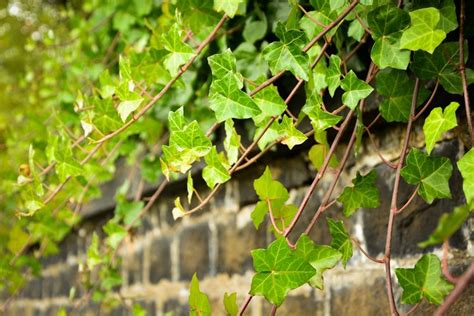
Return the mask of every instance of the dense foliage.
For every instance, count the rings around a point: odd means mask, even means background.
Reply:
[[[307,283],[322,290],[324,286],[323,272],[341,263],[345,267],[357,244],[346,230],[343,221],[326,220],[332,239],[331,245],[317,245],[308,236],[321,214],[334,203],[342,204],[343,214],[349,218],[361,208],[374,208],[381,205],[375,170],[362,170],[342,192],[333,192],[349,157],[359,157],[360,145],[376,121],[405,125],[406,135],[396,161],[381,160],[394,169],[393,193],[386,238],[387,244],[383,258],[368,258],[385,266],[388,296],[392,315],[398,313],[393,294],[393,276],[403,291],[402,304],[418,304],[423,298],[446,309],[458,296],[445,296],[472,276],[472,268],[457,280],[442,272],[440,259],[432,254],[423,255],[413,268],[399,268],[392,274],[390,263],[393,221],[418,195],[427,203],[452,197],[449,181],[454,168],[451,161],[432,152],[445,133],[457,128],[466,153],[456,163],[462,175],[465,203],[441,218],[438,228],[420,247],[444,243],[461,227],[474,207],[474,151],[470,148],[474,140],[467,87],[474,81],[474,71],[468,68],[468,39],[474,33],[461,22],[469,12],[462,1],[446,0],[414,1],[370,0],[313,0],[309,1],[195,0],[77,1],[46,5],[39,1],[2,1],[1,28],[0,98],[1,213],[0,224],[0,288],[15,297],[30,277],[41,274],[40,258],[56,253],[61,240],[80,222],[82,204],[101,195],[99,185],[113,178],[118,159],[140,170],[141,182],[155,184],[158,191],[145,201],[139,192],[130,200],[128,181],[117,190],[115,216],[103,226],[104,241],[94,234],[82,267],[86,298],[111,306],[120,303],[115,294],[121,283],[117,250],[170,181],[187,177],[187,200],[177,197],[172,212],[175,220],[201,210],[234,174],[252,164],[279,143],[290,150],[306,142],[314,142],[307,154],[317,173],[300,206],[289,204],[288,190],[273,177],[269,167],[253,181],[259,200],[250,217],[257,228],[269,217],[275,239],[266,249],[252,250],[255,273],[248,298],[241,308],[243,313],[254,295],[262,295],[278,309],[289,291]],[[211,308],[195,277],[191,283],[190,308],[193,315],[209,315]],[[319,182],[329,169],[336,175],[317,210],[304,209]],[[417,120],[422,120],[426,149],[410,146],[410,134]],[[313,219],[301,237],[291,233],[303,212],[314,212]],[[397,205],[401,178],[413,186],[413,195],[403,206]],[[236,294],[225,294],[224,303],[229,316],[237,314]],[[367,120],[366,98],[376,95],[377,114]],[[196,191],[192,180],[202,176],[210,191],[205,195]],[[341,158],[333,155],[345,134],[350,135]],[[292,101],[299,88],[305,98],[302,106]],[[442,104],[436,97],[440,93],[453,102]],[[132,307],[135,314],[143,313],[138,306]]]

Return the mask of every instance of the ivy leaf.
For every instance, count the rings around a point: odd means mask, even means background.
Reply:
[[[117,110],[119,114],[122,121],[123,122],[125,122],[130,114],[136,110],[140,105],[144,99],[140,97],[138,97],[134,99],[121,101],[117,107]]]
[[[74,177],[78,176],[82,174],[83,170],[82,166],[74,159],[70,145],[70,142],[64,142],[61,146],[55,153],[56,163],[56,172],[60,181],[63,182],[69,177]]]
[[[246,0],[214,0],[214,9],[219,12],[223,12],[231,18],[233,18],[237,12],[239,8],[239,5],[244,4]]]
[[[363,81],[357,78],[356,74],[351,70],[342,81],[341,86],[345,92],[342,97],[342,102],[351,109],[355,109],[359,101],[369,96],[373,90],[371,86]]]
[[[234,118],[239,119],[244,119],[254,117],[260,114],[261,111],[257,105],[247,94],[240,90],[235,80],[229,77],[221,79],[215,80],[214,79],[211,85],[209,96],[209,101],[211,109],[215,112],[216,116],[218,122],[222,122],[228,119]]]
[[[119,245],[123,239],[127,236],[128,233],[126,229],[120,225],[111,221],[109,221],[103,228],[104,231],[107,235],[106,244],[112,248],[112,249],[116,250]]]
[[[327,270],[332,268],[341,260],[342,256],[341,252],[331,247],[324,245],[315,245],[311,239],[304,233],[299,239],[296,245],[296,255],[302,258],[311,264],[311,265],[316,271],[315,275],[308,281],[310,285],[324,291],[324,284],[323,273]]]
[[[458,67],[460,50],[458,42],[442,43],[432,54],[422,51],[418,51],[414,53],[413,62],[411,68],[414,73],[421,79],[427,80],[439,78],[440,83],[447,92],[454,94],[463,94],[463,89]],[[467,81],[469,85],[474,81],[474,76],[471,69],[466,68]],[[465,62],[467,61],[468,55],[467,45],[465,45]]]
[[[306,283],[315,273],[315,269],[308,263],[293,252],[287,244],[285,238],[279,238],[270,244],[267,249],[260,249],[252,250],[253,264],[256,271],[251,284],[250,294],[255,295],[263,295],[268,301],[277,306],[282,304],[288,292],[292,289],[297,288]]]
[[[175,23],[166,31],[168,32],[163,32],[162,39],[162,43],[165,49],[170,52],[164,58],[164,64],[165,68],[169,71],[172,76],[175,76],[178,72],[180,67],[190,60],[194,56],[194,52],[192,48],[183,42],[183,33],[177,23]]]
[[[440,20],[436,26],[441,29],[446,33],[448,33],[456,29],[458,26],[456,11],[456,7],[453,0],[438,0],[436,1],[417,1],[413,2],[413,8],[416,9],[430,7],[434,7],[439,9],[440,15]]]
[[[413,94],[415,82],[409,78],[405,71],[387,69],[378,73],[376,77],[376,86],[377,92],[384,97],[379,109],[382,116],[387,122],[407,122],[410,114]],[[420,87],[418,94],[417,105],[420,105],[428,97],[429,93],[425,88]]]
[[[342,117],[337,115],[332,114],[323,110],[319,104],[315,104],[309,100],[307,104],[306,103],[302,110],[306,114],[307,114],[311,121],[311,123],[315,131],[317,132],[325,130],[328,128],[335,126],[339,123]]]
[[[30,238],[30,235],[23,230],[19,224],[15,224],[8,233],[9,239],[7,246],[8,250],[10,250],[11,253],[15,255],[19,254],[29,242]]]
[[[410,12],[411,25],[407,30],[403,32],[400,42],[401,48],[409,49],[414,51],[419,50],[424,50],[432,54],[436,47],[440,45],[447,35],[443,30],[436,28],[440,19],[440,14],[438,9],[430,7],[430,8],[421,9]]]
[[[329,151],[329,145],[326,143],[322,144],[316,144],[311,147],[308,153],[308,157],[316,170],[319,170],[322,166],[324,162]],[[334,154],[330,159],[329,163],[329,167],[331,168],[335,168],[338,166],[339,162],[336,156]]]
[[[351,37],[357,41],[358,42],[360,42],[363,37],[365,33],[365,30],[361,23],[356,19],[357,20],[353,20],[349,25],[348,32],[347,30],[347,35]]]
[[[377,208],[380,204],[380,193],[378,189],[375,184],[377,175],[374,169],[366,175],[362,176],[357,172],[356,178],[352,181],[353,185],[352,187],[346,187],[342,193],[337,200],[343,204],[344,208],[343,212],[346,217],[351,216],[357,209],[362,208]]]
[[[99,251],[99,242],[98,237],[96,232],[93,232],[92,239],[91,243],[88,248],[87,253],[86,263],[89,270],[91,270],[97,265],[101,264],[104,259],[102,255]]]
[[[230,175],[226,167],[222,164],[222,158],[220,158],[214,145],[211,150],[205,157],[205,161],[207,165],[202,172],[202,176],[209,188],[213,189],[218,182],[219,184],[224,183],[230,179]]]
[[[264,58],[268,61],[271,70],[273,74],[279,73],[281,71],[289,70],[296,76],[306,81],[309,81],[309,72],[310,66],[308,56],[300,48],[305,44],[306,38],[304,32],[294,29],[287,30],[283,24],[278,23],[275,33],[281,41],[274,42],[265,47],[263,51]]]
[[[425,137],[425,141],[426,145],[427,153],[430,154],[436,142],[440,139],[444,132],[448,131],[453,128],[457,126],[456,113],[457,108],[459,107],[459,103],[455,102],[451,102],[444,110],[440,107],[434,108],[426,119],[423,126],[423,130]]]
[[[210,151],[211,147],[211,141],[209,140],[201,129],[197,121],[193,121],[186,125],[182,125],[178,127],[177,125],[173,126],[173,124],[177,124],[179,123],[175,120],[184,120],[182,108],[174,112],[170,112],[169,116],[170,128],[171,129],[169,141],[170,145],[176,147],[178,151],[182,151],[186,149],[191,150],[196,156],[201,157],[206,155]]]
[[[268,202],[266,201],[258,201],[256,205],[250,216],[255,228],[258,229],[261,224],[264,220],[266,215],[268,212]],[[274,202],[269,202],[272,203],[272,209],[274,209]],[[282,204],[285,202],[278,202],[276,203]]]
[[[226,49],[223,53],[213,55],[208,58],[208,62],[212,72],[213,79],[219,80],[229,79],[237,84],[237,85],[240,90],[243,86],[243,80],[241,75],[237,72],[236,63],[236,59],[230,49]]]
[[[267,121],[269,117],[276,116],[280,116],[285,110],[287,106],[283,100],[280,96],[277,89],[274,85],[271,85],[255,94],[253,97],[254,102],[257,104],[261,112],[261,114],[253,118],[256,123],[259,124]]]
[[[190,204],[192,200],[193,192],[194,194],[194,189],[193,180],[191,172],[188,172],[187,181],[187,195],[188,203]]]
[[[227,158],[230,165],[233,165],[238,159],[239,150],[241,139],[240,135],[235,131],[233,120],[230,119],[225,121],[225,128],[226,136],[223,143],[225,149],[227,153]]]
[[[326,77],[325,79],[328,86],[328,87],[329,92],[332,98],[334,95],[335,90],[339,87],[341,80],[342,73],[341,70],[341,60],[339,56],[334,54],[330,56],[329,61],[329,65],[326,72]]]
[[[295,146],[303,143],[307,138],[306,136],[293,125],[293,120],[289,117],[285,115],[282,120],[280,124],[280,134],[282,137],[281,143],[287,145],[291,150]]]
[[[227,291],[224,295],[224,304],[227,316],[237,316],[239,309],[237,305],[236,300],[237,294],[234,292],[230,294],[227,293]]]
[[[429,246],[440,244],[449,239],[454,233],[460,229],[469,216],[471,211],[470,206],[466,204],[461,206],[455,207],[452,213],[444,213],[440,218],[437,226],[433,233],[429,237],[428,239],[422,242],[418,243],[418,247],[425,248]]]
[[[273,204],[272,202],[272,214],[276,225],[278,229],[282,232],[289,226],[292,221],[298,210],[298,209],[295,205],[291,204],[283,205],[280,207],[273,207],[273,205],[277,204],[279,204],[274,202]],[[275,236],[277,236],[277,233],[274,229]],[[267,205],[268,207],[268,202]]]
[[[185,216],[186,212],[180,201],[180,199],[181,198],[177,197],[174,202],[174,207],[172,210],[172,215],[174,220],[176,220]]]
[[[394,270],[401,287],[403,288],[402,303],[407,304],[417,304],[424,296],[430,303],[437,304],[441,304],[445,296],[453,289],[453,285],[447,282],[442,276],[440,261],[436,255],[428,254],[422,257],[416,264],[414,268],[410,269],[404,268],[398,268]]]
[[[190,315],[195,316],[211,316],[211,306],[208,299],[207,295],[200,291],[199,285],[199,281],[195,273],[192,278],[190,286],[189,304],[190,308]]]
[[[327,218],[327,221],[330,233],[332,237],[331,247],[338,250],[342,255],[342,261],[344,268],[346,267],[348,260],[352,257],[353,253],[353,249],[352,242],[349,235],[345,229],[342,221],[337,221]]]
[[[449,186],[449,181],[452,171],[452,166],[449,159],[444,157],[430,157],[418,149],[413,148],[407,156],[405,166],[401,171],[401,175],[407,183],[420,186],[418,192],[419,195],[429,204],[431,204],[435,198],[451,198],[451,194]]]
[[[463,178],[463,189],[467,203],[470,204],[474,203],[474,149],[470,149],[462,158],[458,160],[457,165],[460,172]]]
[[[403,70],[407,68],[410,58],[410,51],[400,49],[400,39],[402,35],[402,30],[406,28],[410,23],[410,17],[407,12],[390,4],[388,5],[381,6],[368,13],[368,23],[375,41],[371,53],[371,57],[375,64],[382,69],[389,67]]]
[[[124,225],[129,226],[127,225],[133,224],[132,223],[138,215],[144,206],[144,203],[141,201],[133,201],[129,202],[127,201],[123,201],[119,203],[118,203],[116,207],[115,212],[116,215],[119,220],[123,220]],[[139,225],[139,221],[135,221],[135,226]]]
[[[253,185],[256,192],[260,199],[260,200],[265,201],[280,200],[284,202],[289,199],[288,191],[279,181],[273,180],[269,167],[267,166],[264,172],[261,177],[255,180]]]
[[[264,37],[267,31],[267,21],[265,17],[265,15],[263,15],[264,20],[258,21],[260,20],[247,19],[245,25],[244,29],[242,33],[243,37],[244,37],[245,41],[252,44],[261,39]]]

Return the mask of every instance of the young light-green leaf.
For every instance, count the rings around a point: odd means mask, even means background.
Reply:
[[[415,51],[420,49],[432,53],[441,43],[446,38],[446,33],[442,30],[436,28],[440,19],[440,14],[438,9],[431,7],[413,11],[409,13],[411,20],[411,25],[407,30],[403,32],[400,42],[401,48],[409,49]]]
[[[366,175],[362,176],[357,172],[356,178],[352,181],[353,185],[352,187],[346,187],[342,193],[337,200],[342,203],[344,208],[343,211],[345,216],[347,217],[351,216],[354,212],[360,208],[377,208],[380,204],[380,193],[378,189],[375,184],[377,174],[374,169]]]
[[[426,148],[429,155],[430,154],[436,143],[442,136],[444,132],[448,131],[453,128],[457,126],[456,111],[460,104],[456,102],[451,102],[444,110],[440,107],[433,108],[426,120],[423,126],[423,130],[425,137]]]
[[[346,267],[348,260],[352,257],[353,253],[353,249],[352,242],[349,235],[345,229],[342,221],[337,221],[327,218],[327,222],[331,236],[332,236],[331,247],[338,250],[342,255],[342,260],[344,268]]]
[[[225,149],[227,153],[227,158],[230,165],[233,165],[238,159],[240,143],[241,138],[239,134],[237,134],[236,129],[235,131],[233,120],[230,119],[225,121],[225,128],[226,136],[223,143]]]
[[[237,294],[234,292],[230,294],[227,293],[227,291],[224,295],[224,300],[223,298],[224,305],[226,312],[226,316],[237,316],[239,309],[236,302]]]
[[[190,311],[190,315],[195,316],[210,316],[212,310],[207,295],[200,291],[198,277],[194,274],[191,281],[190,288],[189,303]]]
[[[175,22],[168,30],[162,34],[162,42],[164,47],[169,53],[164,58],[164,64],[165,68],[169,71],[172,76],[175,76],[178,72],[180,67],[190,60],[194,56],[194,52],[192,48],[183,42],[183,32],[181,30],[179,25]]]
[[[357,107],[359,101],[369,96],[373,90],[371,86],[365,82],[357,78],[357,75],[351,70],[342,81],[341,86],[345,92],[342,97],[342,101],[344,105],[348,106],[349,108],[354,109]]]
[[[470,204],[474,204],[474,149],[471,148],[457,163],[460,172],[463,178],[463,189],[467,203]]]
[[[206,166],[202,172],[202,176],[209,188],[213,189],[216,184],[224,183],[230,179],[230,175],[228,170],[223,164],[214,145],[211,150],[205,157]]]
[[[449,239],[454,233],[460,229],[469,216],[471,211],[471,207],[467,204],[460,206],[454,208],[453,212],[449,213],[444,213],[440,218],[437,227],[429,237],[428,239],[422,242],[418,243],[418,247],[425,248],[429,246],[440,244]]]
[[[253,263],[256,273],[253,277],[250,292],[253,295],[263,295],[268,301],[277,306],[281,305],[289,291],[299,287],[307,282],[312,278],[316,271],[309,263],[295,254],[288,245],[285,238],[279,238],[270,244],[267,249],[260,249],[252,250]]]
[[[303,143],[307,138],[304,133],[298,130],[293,124],[293,120],[289,117],[285,115],[282,119],[280,126],[280,134],[282,137],[281,143],[287,145],[291,150],[295,146]]]
[[[214,0],[214,9],[219,12],[223,12],[229,16],[231,18],[233,18],[237,12],[239,8],[239,5],[245,3],[245,0]]]
[[[287,190],[279,181],[273,180],[269,167],[267,166],[262,176],[254,181],[254,187],[257,194],[262,201],[273,200],[281,200],[284,202],[289,199],[289,195]]]
[[[296,245],[296,255],[302,258],[311,264],[316,271],[315,275],[308,281],[310,285],[324,291],[324,284],[323,273],[327,270],[332,268],[341,260],[342,256],[341,252],[331,247],[324,245],[317,245],[304,233],[299,239]]]
[[[416,264],[414,268],[397,268],[395,271],[398,281],[403,289],[402,299],[402,303],[407,304],[417,304],[422,298],[426,298],[430,303],[437,304],[441,304],[445,296],[453,289],[453,285],[447,282],[442,276],[440,261],[436,255],[428,254],[422,257]]]
[[[452,166],[450,160],[444,157],[431,157],[419,150],[420,149],[412,148],[406,159],[406,164],[401,171],[401,175],[408,184],[419,185],[418,195],[420,195],[427,203],[431,204],[435,198],[451,198],[451,194],[449,186],[449,182],[452,172]]]
[[[339,87],[341,81],[341,77],[342,73],[340,68],[341,66],[341,60],[339,56],[334,54],[330,56],[329,61],[329,65],[326,72],[326,77],[325,79],[328,86],[329,93],[333,98],[335,90]]]

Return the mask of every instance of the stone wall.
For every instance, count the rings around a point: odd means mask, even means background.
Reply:
[[[120,291],[126,303],[131,299],[141,304],[152,315],[188,315],[188,285],[195,271],[201,281],[201,290],[209,295],[215,315],[224,315],[222,297],[225,292],[238,292],[238,304],[243,301],[249,289],[253,271],[250,250],[267,245],[272,239],[267,223],[256,230],[249,218],[257,199],[252,183],[264,170],[265,162],[269,163],[273,174],[290,190],[290,201],[297,204],[303,197],[315,173],[303,151],[291,155],[274,153],[263,162],[240,173],[226,185],[204,210],[194,216],[175,221],[170,214],[176,194],[185,191],[185,183],[179,181],[169,186],[159,201],[143,219],[142,224],[132,239],[127,239],[120,251],[123,258],[121,271],[124,283]],[[100,209],[100,205],[110,205],[110,196],[107,203],[95,203],[96,211],[91,211],[80,227],[63,242],[61,251],[58,255],[45,259],[43,276],[31,281],[19,297],[10,304],[7,315],[54,315],[60,307],[66,306],[71,315],[132,315],[125,305],[109,309],[85,304],[75,307],[77,300],[85,293],[80,284],[79,264],[83,259],[94,229],[100,233],[99,228],[112,214],[110,209]],[[385,289],[384,266],[370,261],[356,250],[345,271],[341,266],[325,273],[325,291],[319,291],[306,286],[291,292],[284,304],[278,310],[277,315],[389,315],[389,309]],[[380,162],[371,144],[366,144],[358,160],[349,162],[338,188],[339,192],[354,176],[356,171],[365,171],[374,166],[377,172],[382,203],[379,208],[360,210],[349,219],[343,218],[340,206],[334,206],[325,212],[312,233],[312,238],[318,243],[329,244],[330,238],[325,222],[325,216],[344,220],[346,226],[372,256],[381,255],[384,249],[385,236],[394,171]],[[459,171],[455,170],[451,180],[453,200],[439,200],[428,206],[418,196],[408,209],[398,216],[395,226],[393,242],[393,267],[412,267],[423,251],[415,245],[425,239],[434,229],[441,214],[464,202]],[[473,218],[451,239],[450,263],[454,274],[461,273],[473,259]],[[392,159],[399,153],[402,130],[395,128],[378,136],[378,142],[384,155]],[[323,180],[310,202],[304,217],[296,228],[293,237],[300,233],[318,204],[333,176],[330,172]],[[451,310],[449,315],[474,315],[474,286],[471,285]],[[435,154],[454,158],[462,154],[462,145],[456,140],[447,139],[436,149]],[[272,306],[261,298],[256,298],[250,305],[247,315],[268,315]],[[414,189],[402,182],[400,204],[405,201]],[[430,315],[434,308],[423,304],[415,315]],[[439,247],[425,250],[442,256]],[[419,143],[417,137],[422,134],[418,128],[412,143]],[[75,301],[68,299],[73,286],[75,290]],[[396,298],[400,299],[401,293],[397,285]],[[198,190],[205,190],[201,182]]]

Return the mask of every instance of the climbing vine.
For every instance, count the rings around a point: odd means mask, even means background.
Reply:
[[[393,293],[396,286],[402,289],[401,304],[413,304],[412,313],[423,299],[438,306],[438,315],[449,308],[474,276],[474,265],[455,278],[447,269],[447,258],[425,253],[413,267],[391,269],[393,223],[418,195],[429,205],[439,199],[452,199],[449,181],[455,167],[461,171],[465,203],[442,216],[435,231],[419,244],[419,248],[443,244],[464,224],[474,208],[474,152],[471,148],[474,138],[468,88],[474,80],[474,71],[467,67],[469,31],[465,31],[466,1],[440,0],[421,1],[363,0],[260,1],[230,0],[118,1],[112,3],[90,0],[78,7],[73,2],[52,11],[68,26],[52,26],[27,40],[24,47],[32,53],[17,81],[3,83],[6,91],[25,96],[25,101],[3,94],[10,104],[26,103],[9,125],[2,112],[1,131],[2,159],[2,205],[5,215],[0,220],[0,289],[10,293],[3,309],[19,293],[27,280],[41,273],[40,258],[56,253],[61,240],[80,223],[82,205],[100,196],[99,186],[113,177],[119,158],[140,172],[140,187],[131,198],[129,180],[116,191],[114,216],[103,226],[104,238],[94,233],[81,269],[86,290],[82,297],[73,297],[76,307],[93,300],[110,306],[120,301],[116,289],[121,285],[119,247],[141,224],[141,220],[172,180],[186,179],[187,197],[176,197],[172,214],[175,220],[200,212],[235,174],[257,162],[278,145],[292,149],[305,143],[312,144],[307,154],[315,171],[313,180],[299,206],[289,203],[288,189],[273,177],[270,167],[254,179],[253,186],[259,200],[250,216],[256,229],[267,219],[275,239],[264,249],[254,249],[251,254],[255,271],[247,299],[237,303],[235,292],[222,298],[228,315],[244,314],[255,295],[262,296],[272,304],[274,315],[290,291],[306,284],[324,290],[324,272],[341,263],[344,268],[356,250],[385,268],[387,295],[392,316],[400,313]],[[349,159],[359,159],[364,137],[375,144],[371,129],[379,123],[404,125],[405,133],[397,157],[388,159],[377,151],[380,161],[393,170],[392,198],[388,216],[385,251],[381,257],[372,258],[346,230],[344,221],[327,218],[327,227],[333,241],[328,245],[316,244],[309,236],[321,216],[331,205],[338,204],[347,219],[363,208],[378,208],[381,203],[376,170],[359,170],[351,184],[339,192],[336,186]],[[455,162],[436,154],[436,143],[454,129],[462,142],[465,154]],[[200,291],[197,276],[192,277],[189,300],[191,315],[210,315],[211,308],[206,295]],[[316,210],[306,206],[327,172],[334,175]],[[301,236],[293,231],[303,214],[310,214],[311,219]],[[413,191],[407,201],[401,201],[399,192],[401,180],[409,184]],[[424,144],[412,143],[415,125],[422,126]],[[198,193],[193,181],[201,177],[210,190]],[[152,184],[157,190],[149,197],[142,196],[145,184]],[[133,313],[139,316],[145,312],[134,304]],[[334,154],[341,147],[342,156]],[[448,97],[436,98],[442,92]]]

